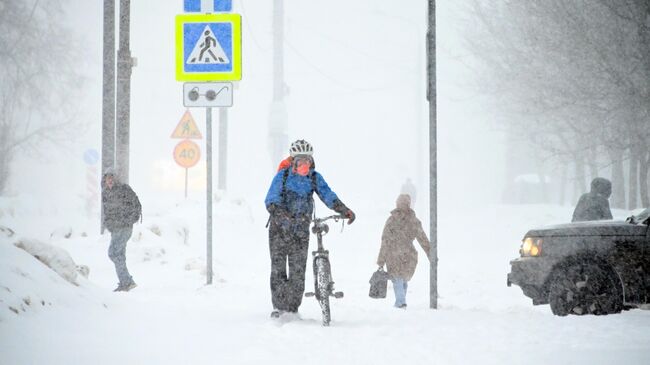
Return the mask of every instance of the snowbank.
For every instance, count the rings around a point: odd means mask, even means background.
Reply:
[[[71,307],[105,306],[102,301],[103,295],[96,290],[81,276],[76,279],[77,285],[74,285],[26,251],[17,247],[6,240],[0,240],[0,323],[14,316],[32,312],[37,312],[56,307]],[[56,262],[55,267],[69,277],[75,266],[68,266],[68,261],[56,259],[50,262]],[[24,246],[44,256],[51,257],[51,251],[32,243]]]
[[[17,247],[22,249],[50,268],[66,280],[72,284],[77,285],[77,266],[66,250],[34,240],[23,239],[13,244]]]

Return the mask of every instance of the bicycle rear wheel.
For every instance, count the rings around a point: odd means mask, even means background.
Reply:
[[[316,298],[321,306],[322,314],[322,322],[323,326],[329,326],[331,318],[329,297],[331,293],[331,274],[329,261],[325,258],[321,257],[317,257],[314,261],[315,294]]]

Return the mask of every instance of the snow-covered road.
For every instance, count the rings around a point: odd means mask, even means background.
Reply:
[[[49,242],[68,250],[76,262],[91,266],[91,275],[79,288],[32,271],[32,287],[20,289],[52,297],[53,306],[31,308],[16,315],[0,305],[0,364],[200,364],[215,363],[238,364],[261,363],[270,364],[470,364],[495,364],[648,363],[650,359],[650,311],[634,310],[611,316],[554,317],[547,306],[533,307],[517,287],[507,288],[504,281],[509,259],[516,256],[519,241],[528,225],[562,220],[566,208],[494,206],[475,212],[461,220],[440,218],[440,309],[428,309],[428,267],[421,263],[409,287],[407,311],[391,308],[392,291],[386,301],[367,298],[368,279],[373,271],[384,214],[360,211],[360,220],[342,232],[334,226],[325,242],[330,249],[337,289],[345,291],[345,298],[333,301],[331,328],[320,326],[320,310],[315,300],[307,298],[300,309],[300,319],[278,321],[269,318],[268,253],[263,217],[252,219],[246,207],[218,207],[215,231],[215,284],[204,286],[203,238],[199,221],[179,218],[202,214],[202,204],[190,202],[148,218],[137,229],[128,251],[128,264],[139,286],[130,293],[111,293],[116,280],[111,263],[106,256],[107,236],[52,238]],[[3,264],[0,286],[12,287],[15,270],[7,261],[13,254],[21,257],[13,261],[29,269],[25,252],[5,247],[2,252]],[[40,287],[67,287],[54,295]],[[0,299],[12,299],[0,290]],[[307,286],[312,283],[308,269]]]

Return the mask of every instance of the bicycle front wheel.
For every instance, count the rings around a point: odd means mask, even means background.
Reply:
[[[323,326],[329,326],[331,318],[329,297],[331,293],[331,274],[329,261],[325,258],[315,258],[314,265],[315,289],[316,300],[317,299],[321,307],[322,313],[322,322]]]

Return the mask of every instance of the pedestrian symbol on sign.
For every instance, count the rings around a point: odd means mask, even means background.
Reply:
[[[202,136],[189,110],[187,110],[182,117],[171,136],[171,138],[196,139],[202,139]]]
[[[223,49],[209,27],[209,25],[206,25],[201,36],[196,43],[191,53],[186,61],[187,64],[228,64],[230,62]]]
[[[241,80],[242,67],[241,62],[241,18],[240,14],[223,13],[221,14],[211,14],[189,15],[185,14],[176,16],[176,79],[180,81],[222,81]]]

